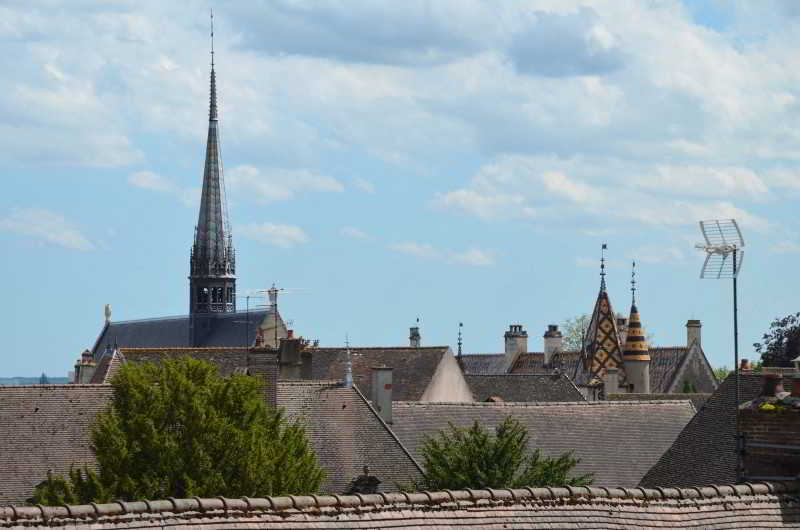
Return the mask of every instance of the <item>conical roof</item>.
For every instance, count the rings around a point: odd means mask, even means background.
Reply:
[[[590,375],[590,380],[596,378],[601,379],[605,377],[608,368],[618,368],[620,381],[625,381],[625,376],[622,361],[622,352],[619,333],[616,322],[616,317],[603,281],[592,315],[589,326],[584,337],[583,346],[583,352],[587,368]]]
[[[631,307],[627,333],[623,354],[624,360],[650,360],[648,343],[641,322],[639,313],[636,305],[634,302]]]

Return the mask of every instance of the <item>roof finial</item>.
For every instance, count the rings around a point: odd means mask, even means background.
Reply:
[[[462,354],[462,331],[463,323],[459,321],[458,340],[458,357],[461,358]]]
[[[607,244],[603,243],[601,247],[601,270],[600,274],[601,278],[601,291],[606,291],[605,274],[606,276],[605,269],[605,261],[604,252],[607,248]]]
[[[349,337],[347,333],[345,338],[346,350],[345,378],[344,383],[345,387],[349,388],[353,386],[353,381],[352,364],[350,348],[349,341]]]
[[[632,263],[631,283],[632,301],[632,305],[635,305],[636,301],[635,299],[636,285],[636,277],[635,279],[636,274],[635,270],[636,264],[635,259]]]
[[[210,35],[211,39],[211,62],[210,85],[210,103],[209,120],[218,120],[216,87],[215,72],[214,68],[215,64],[214,59],[214,42],[213,19],[213,10],[212,8],[210,17],[211,21],[211,31]]]

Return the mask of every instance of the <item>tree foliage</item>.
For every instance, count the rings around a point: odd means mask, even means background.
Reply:
[[[582,351],[583,337],[590,323],[590,316],[586,313],[573,318],[567,318],[563,325],[563,350],[568,352],[573,351]]]
[[[222,496],[232,497],[311,493],[317,490],[324,476],[301,425],[288,423],[279,411],[268,408],[264,403],[263,384],[259,379],[244,375],[221,378],[210,363],[186,357],[157,363],[126,363],[113,380],[113,398],[110,408],[99,415],[91,431],[91,445],[98,464],[97,471],[72,469],[67,479],[51,476],[36,488],[32,502],[46,504],[61,503],[66,499],[82,502],[104,502],[113,499],[127,500]]]
[[[422,483],[416,485],[417,489],[432,490],[476,488],[514,488],[532,486],[575,486],[591,484],[591,474],[569,476],[572,470],[579,461],[571,452],[552,458],[542,456],[538,448],[530,453],[527,449],[529,439],[526,429],[516,420],[509,416],[495,430],[494,435],[488,432],[476,421],[470,428],[460,428],[451,424],[436,437],[430,437],[425,441],[422,449],[424,476]]]
[[[718,382],[722,382],[730,375],[731,371],[727,366],[722,366],[713,369],[713,372]]]
[[[764,366],[771,367],[792,367],[791,361],[800,354],[800,312],[773,320],[768,330],[762,337],[762,342],[753,344],[754,350],[760,354]]]

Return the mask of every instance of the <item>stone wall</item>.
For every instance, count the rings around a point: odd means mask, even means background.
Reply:
[[[794,410],[773,410],[769,411],[755,410],[739,410],[739,424],[740,430],[746,443],[766,443],[780,445],[791,445],[800,446],[800,411]],[[755,477],[796,476],[800,475],[800,451],[774,447],[747,447],[741,459],[741,463],[745,476],[751,479]]]

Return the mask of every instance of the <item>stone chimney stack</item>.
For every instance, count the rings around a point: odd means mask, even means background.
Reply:
[[[608,399],[609,395],[619,393],[619,376],[617,368],[609,367],[606,374],[605,391],[606,399]]]
[[[513,324],[509,326],[509,330],[505,332],[504,336],[505,346],[505,369],[509,370],[519,355],[523,353],[527,353],[527,340],[528,336],[527,331],[524,330],[522,325],[518,324]]]
[[[419,331],[419,327],[415,326],[410,328],[409,342],[411,347],[416,348],[421,347],[421,336]]]
[[[372,379],[371,383],[372,399],[372,404],[375,409],[383,421],[388,424],[392,424],[392,391],[393,369],[389,367],[382,366],[372,368]]]
[[[82,352],[81,357],[76,363],[75,368],[75,374],[74,383],[79,384],[86,384],[90,383],[96,369],[96,363],[91,352],[87,349]]]
[[[558,325],[550,324],[544,335],[544,359],[545,365],[549,365],[551,361],[553,354],[557,352],[563,351],[563,334],[558,330]]]
[[[279,355],[279,380],[299,380],[301,377],[301,343],[300,339],[294,338],[281,338],[280,343],[278,355]]]
[[[687,347],[691,347],[692,343],[696,342],[698,346],[701,346],[701,329],[702,325],[700,320],[688,320],[686,325],[687,331]]]
[[[626,340],[627,336],[628,324],[628,318],[620,316],[616,318],[616,320],[618,333],[620,344],[624,344]]]

